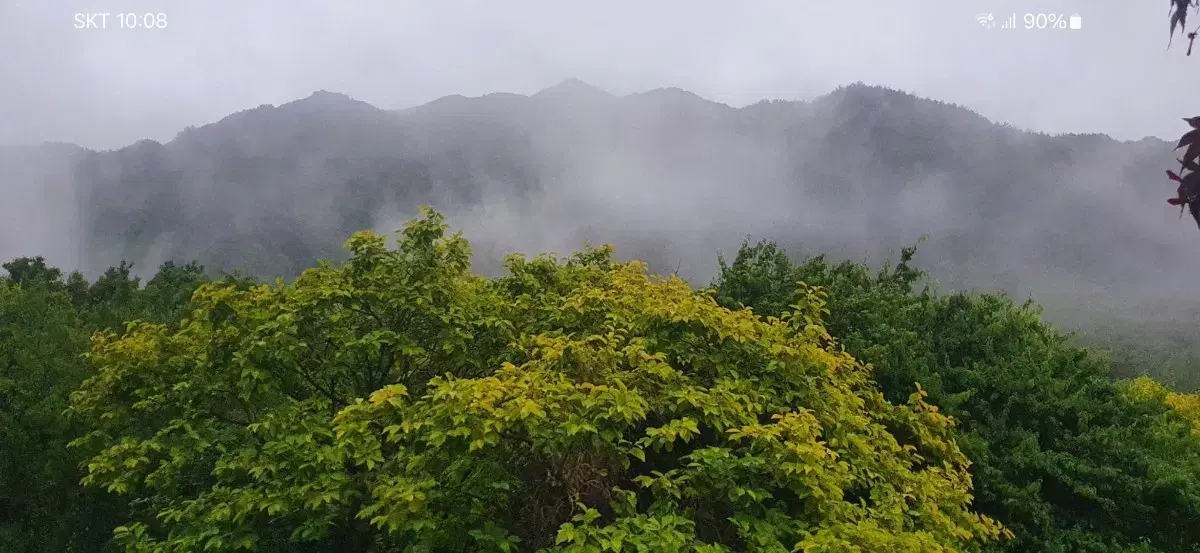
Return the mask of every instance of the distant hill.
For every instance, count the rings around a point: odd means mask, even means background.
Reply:
[[[1163,202],[1173,190],[1162,171],[1173,163],[1169,143],[1158,139],[1124,142],[1097,135],[1046,136],[992,123],[968,109],[880,87],[854,83],[810,102],[768,101],[737,109],[673,87],[619,97],[575,79],[528,96],[502,93],[473,98],[450,96],[407,110],[386,111],[337,93],[322,91],[288,104],[251,108],[208,125],[186,129],[166,145],[146,140],[115,151],[92,152],[59,144],[0,151],[0,167],[16,199],[5,208],[41,220],[43,231],[31,234],[6,221],[0,255],[52,252],[93,273],[124,258],[148,268],[168,259],[197,259],[213,268],[239,268],[262,275],[293,275],[318,257],[337,257],[344,237],[362,227],[393,229],[421,203],[432,203],[465,229],[485,267],[507,252],[572,249],[582,240],[617,243],[620,252],[703,282],[711,276],[717,250],[732,251],[745,236],[769,236],[789,247],[877,261],[928,234],[920,259],[945,286],[997,288],[1067,306],[1163,299],[1175,291],[1190,290],[1200,233]]]

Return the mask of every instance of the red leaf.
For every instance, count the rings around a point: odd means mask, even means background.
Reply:
[[[1192,144],[1200,133],[1200,130],[1193,130],[1184,134],[1180,139],[1177,145],[1174,149],[1178,149],[1188,145]]]

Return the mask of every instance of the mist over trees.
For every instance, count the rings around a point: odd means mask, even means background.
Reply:
[[[186,129],[167,144],[143,141],[115,151],[94,152],[64,144],[0,149],[0,168],[14,193],[1,207],[0,256],[39,255],[93,278],[117,260],[128,260],[141,277],[165,261],[197,261],[213,270],[235,270],[262,278],[297,275],[319,258],[345,259],[338,243],[357,229],[389,230],[415,214],[413,206],[428,202],[475,238],[475,266],[484,274],[500,274],[506,253],[570,252],[584,242],[615,244],[623,258],[646,260],[655,272],[675,272],[692,283],[705,283],[716,274],[716,252],[733,250],[746,236],[770,238],[792,251],[817,253],[878,265],[894,252],[926,236],[919,262],[944,289],[1000,290],[1039,301],[1055,323],[1084,332],[1080,339],[1092,345],[1130,344],[1112,353],[1122,370],[1134,375],[1148,369],[1188,389],[1195,385],[1188,369],[1196,359],[1198,307],[1187,299],[1198,264],[1192,235],[1163,200],[1162,170],[1176,163],[1168,143],[1153,137],[1127,143],[1099,135],[1046,136],[995,124],[967,109],[881,87],[854,84],[809,102],[768,101],[737,109],[673,88],[618,97],[575,79],[530,96],[497,93],[474,98],[451,96],[408,110],[386,111],[337,93],[321,91],[295,102],[246,110],[210,124]]]
[[[329,90],[187,126],[170,141],[141,140],[107,152],[57,142],[0,149],[0,553],[584,553],[617,552],[714,553],[1195,553],[1200,550],[1200,326],[1195,224],[1200,223],[1200,116],[1181,141],[1029,133],[953,104],[858,82],[805,101],[764,100],[738,109],[674,87],[620,96],[571,78],[533,95],[448,96],[410,109],[387,110]],[[64,62],[38,57],[42,12],[25,6],[12,35],[34,53],[4,67],[29,78],[3,93],[14,123],[0,138],[90,126],[80,113],[134,101],[143,122],[222,86],[294,90],[295,82],[332,82],[370,95],[344,50],[287,43],[287,31],[262,37],[286,47],[288,60],[225,39],[218,55],[194,54],[189,75],[161,69],[151,96],[120,86],[87,89],[84,103],[54,82],[85,82],[94,59],[127,57],[134,42],[61,42]],[[678,16],[669,9],[645,16],[647,36],[620,42],[626,51],[680,44],[711,76],[689,83],[761,86],[752,58],[723,46],[720,37],[751,53],[747,38],[701,30],[707,50],[655,27]],[[401,67],[450,68],[436,57],[378,56],[369,37],[393,21],[356,19],[354,48]],[[1191,0],[1170,0],[1170,41],[1192,53]],[[456,27],[413,36],[435,53],[480,28],[455,13]],[[892,55],[888,82],[930,83],[925,69]],[[987,56],[955,52],[929,66],[972,68]],[[1138,84],[1144,74],[1124,60],[1100,71]],[[511,34],[526,23],[478,13],[474,19]],[[1093,119],[1060,103],[1040,122]],[[817,48],[841,44],[840,68],[862,53],[814,32]],[[1118,117],[1095,117],[1114,133],[1138,112],[1127,106]],[[725,22],[696,8],[688,26]],[[274,77],[229,79],[255,64]],[[1171,84],[1154,106],[1174,105],[1181,88]],[[794,13],[763,9],[740,25]],[[187,23],[200,27],[213,14],[197,10]],[[601,61],[632,75],[639,64]],[[562,57],[588,71],[579,51]],[[463,58],[452,73],[479,72]],[[1068,72],[1043,60],[1040,74]],[[285,20],[307,30],[306,13]]]
[[[1121,142],[1098,135],[1045,136],[998,125],[962,108],[875,86],[849,85],[811,102],[767,101],[737,109],[674,88],[618,97],[576,80],[531,95],[492,94],[472,99],[454,95],[408,110],[386,111],[329,91],[276,107],[263,105],[184,132],[166,145],[146,140],[116,151],[88,152],[59,146],[36,148],[43,162],[15,152],[0,161],[18,190],[63,190],[58,198],[12,205],[6,226],[36,229],[37,244],[11,243],[7,255],[43,255],[92,276],[119,258],[148,270],[167,260],[197,260],[212,268],[237,269],[263,277],[294,276],[318,258],[340,255],[339,240],[359,228],[388,229],[413,215],[413,205],[429,203],[476,236],[479,266],[498,271],[505,252],[571,251],[585,240],[616,243],[628,255],[702,283],[715,274],[714,253],[731,250],[748,234],[872,263],[928,234],[922,261],[944,285],[999,289],[1073,307],[1090,304],[1147,306],[1191,285],[1180,276],[1195,268],[1188,233],[1166,217],[1160,189],[1145,184],[1174,161],[1163,140]]]
[[[8,256],[0,282],[0,552],[349,551],[674,551],[1187,552],[1200,542],[1200,386],[1193,289],[1195,230],[1179,221],[1150,180],[1176,161],[1164,140],[1117,141],[1101,135],[1047,136],[991,122],[964,108],[861,82],[808,102],[768,101],[736,109],[674,87],[620,97],[570,79],[534,95],[449,96],[419,107],[390,112],[327,90],[281,106],[264,105],[181,131],[175,139],[98,152],[60,143],[0,149],[0,170],[14,194],[0,209],[0,256]],[[365,229],[395,229],[395,242]]]

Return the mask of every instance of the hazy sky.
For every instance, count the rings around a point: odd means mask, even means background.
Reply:
[[[846,2],[831,0],[639,0],[422,0],[0,0],[0,144],[68,141],[95,148],[115,148],[145,137],[166,141],[187,124],[206,124],[237,110],[298,99],[319,88],[341,92],[384,108],[408,107],[454,93],[471,96],[496,91],[531,93],[572,76],[621,94],[674,85],[737,106],[768,97],[803,100],[827,92],[838,85],[861,80],[966,105],[993,119],[1048,132],[1105,132],[1121,138],[1176,135],[1180,130],[1178,116],[1200,114],[1200,54],[1186,58],[1187,39],[1179,36],[1167,52],[1168,2],[1139,0],[929,0]],[[1025,12],[1082,16],[1082,30],[1023,29]],[[166,29],[121,29],[117,13],[165,14]],[[75,29],[77,13],[110,13],[106,28]],[[993,12],[995,29],[983,29],[974,16]],[[1000,29],[1004,18],[1016,13],[1017,29]]]

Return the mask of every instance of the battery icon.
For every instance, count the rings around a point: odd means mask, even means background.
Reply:
[[[1077,14],[1072,14],[1069,18],[1069,28],[1074,30],[1081,29],[1082,22],[1082,18]]]

